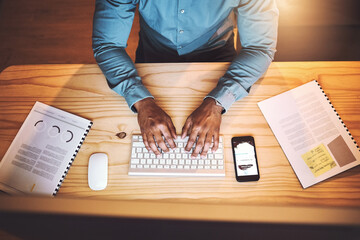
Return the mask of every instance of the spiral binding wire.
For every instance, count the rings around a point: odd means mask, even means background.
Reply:
[[[334,107],[328,97],[325,93],[321,86],[317,80],[315,80],[315,81],[321,90],[325,97],[328,101],[331,107],[342,124],[345,129],[347,133],[350,137],[351,139],[354,143],[359,151],[360,151],[360,148],[352,135],[341,118],[340,115],[339,115]]]
[[[84,141],[91,128],[93,124],[93,122],[90,122],[87,129],[86,129],[84,134],[79,143],[79,144],[76,149],[75,152],[72,157],[61,178],[58,183],[56,188],[53,193],[53,196],[55,196],[59,190],[63,181],[67,174],[72,164]]]

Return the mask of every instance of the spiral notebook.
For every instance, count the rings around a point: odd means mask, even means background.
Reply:
[[[360,151],[359,147],[320,85],[316,80],[314,80],[303,85],[258,103],[259,107],[288,159],[303,188],[306,188],[347,170],[360,164]]]
[[[56,195],[68,171],[92,125],[91,121],[39,102],[36,102],[4,156],[0,164],[0,189],[11,194],[29,194]]]

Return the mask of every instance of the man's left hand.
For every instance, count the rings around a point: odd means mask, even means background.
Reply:
[[[183,127],[182,132],[182,139],[188,135],[189,139],[185,148],[186,151],[190,151],[195,142],[196,144],[195,148],[192,154],[192,157],[196,157],[201,152],[201,157],[205,157],[213,141],[213,145],[211,149],[214,153],[218,148],[219,140],[219,134],[221,119],[221,115],[223,108],[220,106],[216,105],[215,99],[211,98],[206,98],[202,103],[187,119]]]

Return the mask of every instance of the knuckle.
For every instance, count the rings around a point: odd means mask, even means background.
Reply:
[[[194,131],[198,132],[203,128],[199,125],[195,125],[193,128]]]

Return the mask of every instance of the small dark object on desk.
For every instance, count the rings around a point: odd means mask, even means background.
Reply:
[[[126,133],[124,132],[119,132],[121,133],[117,133],[116,136],[121,139],[125,138],[126,137]]]

